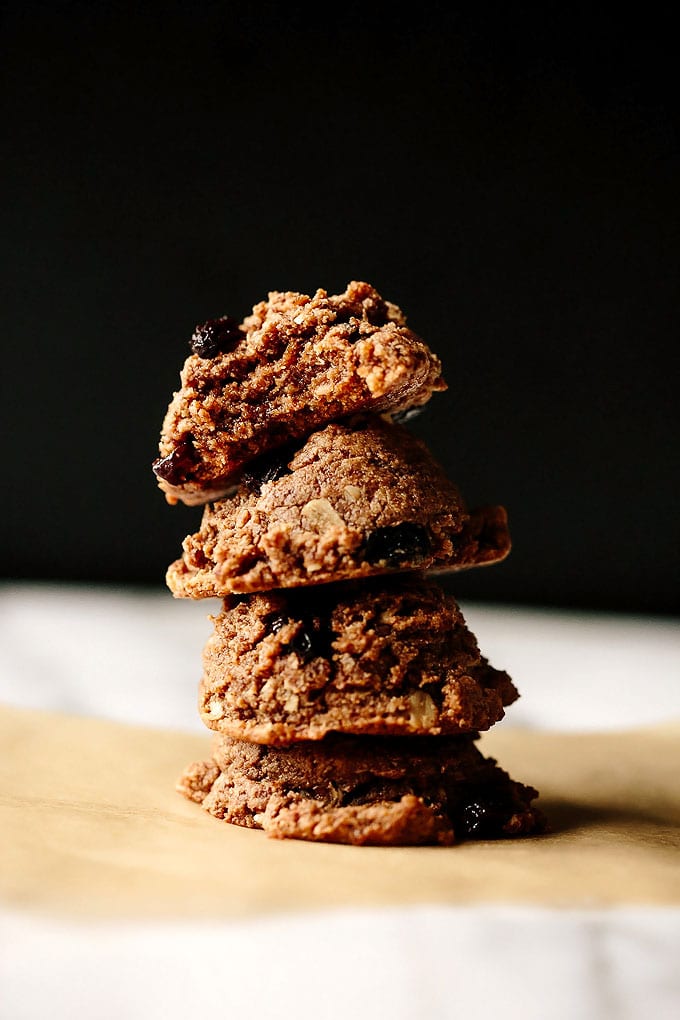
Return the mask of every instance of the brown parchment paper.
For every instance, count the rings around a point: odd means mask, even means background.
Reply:
[[[0,707],[0,901],[7,906],[79,917],[142,918],[242,917],[269,911],[312,909],[342,905],[393,905],[415,903],[511,902],[566,906],[680,903],[680,725],[617,733],[579,735],[528,731],[496,726],[479,745],[517,778],[541,789],[540,802],[554,829],[549,835],[517,841],[473,842],[450,848],[359,848],[267,839],[262,833],[221,823],[174,792],[175,778],[186,764],[209,753],[211,738]]]

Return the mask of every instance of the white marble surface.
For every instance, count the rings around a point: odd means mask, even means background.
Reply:
[[[0,1020],[162,1018],[166,1020],[197,1016],[371,1018],[520,1017],[526,1020],[680,1017],[680,910],[653,908],[577,911],[499,905],[339,911],[216,924],[113,925],[65,924],[0,909]],[[217,604],[174,601],[166,594],[61,586],[7,585],[0,589],[0,702],[201,732],[195,708],[201,648],[211,630],[207,615]],[[678,621],[527,610],[498,606],[469,605],[462,608],[486,655],[514,677],[523,695],[502,724],[574,730],[620,728],[680,717],[680,628]]]

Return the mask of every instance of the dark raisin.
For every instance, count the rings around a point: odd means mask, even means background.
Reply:
[[[195,448],[190,440],[186,440],[179,443],[171,453],[153,462],[152,469],[157,476],[172,485],[179,485],[189,480],[196,466],[197,458]]]
[[[483,839],[497,838],[503,835],[503,827],[513,813],[513,807],[504,797],[493,794],[476,798],[467,802],[462,808],[460,815],[459,824],[462,829],[462,834],[469,838]]]
[[[306,616],[302,617],[295,615],[302,625],[291,641],[282,647],[283,653],[295,652],[301,660],[305,663],[316,657],[330,657],[332,636],[329,624],[315,616]],[[295,617],[287,617],[283,615],[278,615],[270,621],[270,631],[276,634],[289,622],[294,622]]]
[[[408,408],[392,413],[392,421],[396,424],[403,425],[415,419],[421,415],[425,409],[424,404],[423,406]]]
[[[412,522],[405,522],[397,525],[375,529],[367,537],[363,556],[369,563],[374,564],[384,561],[390,566],[395,567],[404,562],[417,563],[427,558],[431,550],[431,542],[427,531],[422,525]]]
[[[293,451],[287,446],[261,456],[252,462],[244,472],[241,481],[247,492],[255,494],[259,492],[264,485],[292,473],[287,463],[293,457]]]
[[[209,320],[201,325],[197,326],[191,341],[191,351],[203,359],[212,358],[219,354],[227,353],[234,349],[243,336],[238,323],[235,319],[229,316],[225,316],[218,319]]]
[[[315,657],[315,643],[313,633],[303,627],[295,636],[290,644],[291,649],[297,653],[300,658],[304,661]]]
[[[291,650],[295,651],[303,662],[307,662],[314,658],[330,658],[332,654],[332,633],[329,622],[316,615],[306,615],[301,618],[302,626],[290,644]]]

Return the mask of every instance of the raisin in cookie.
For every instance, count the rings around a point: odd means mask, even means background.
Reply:
[[[465,839],[494,839],[520,836],[544,830],[543,816],[530,803],[538,795],[535,789],[513,781],[491,758],[484,758],[470,737],[355,738],[338,735],[316,743],[273,748],[224,737],[217,739],[213,759],[188,766],[178,783],[178,790],[220,819],[247,827],[262,828],[268,836],[360,845],[449,845]]]
[[[204,671],[199,694],[199,709],[205,725],[230,736],[269,745],[320,739],[331,731],[358,734],[450,734],[488,729],[519,695],[507,674],[488,665],[453,598],[432,582],[408,575],[357,586],[349,583],[228,598],[220,615],[213,618],[215,629],[204,650]]]
[[[199,504],[227,493],[240,469],[255,457],[283,443],[357,411],[401,412],[424,405],[434,391],[446,389],[439,361],[422,340],[406,326],[403,313],[366,283],[352,282],[344,293],[332,296],[319,289],[313,297],[293,292],[273,292],[240,324],[228,317],[209,321],[195,330],[191,354],[181,371],[181,387],[170,404],[162,428],[159,457],[152,467],[169,503]]]
[[[202,598],[316,584],[387,573],[431,568],[454,570],[502,560],[510,547],[505,510],[498,506],[468,513],[460,494],[424,445],[405,429],[373,415],[330,425],[308,437],[297,450],[285,449],[254,463],[243,477],[236,495],[207,505],[199,532],[184,539],[184,556],[169,567],[167,582],[175,597]]]

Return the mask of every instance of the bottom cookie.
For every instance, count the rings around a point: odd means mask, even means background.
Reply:
[[[188,766],[178,781],[177,789],[216,817],[238,825],[263,829],[268,836],[360,845],[449,845],[467,839],[500,839],[545,831],[545,819],[530,803],[539,795],[535,789],[512,780],[491,758],[485,758],[474,744],[475,737],[358,737],[333,734],[318,742],[302,742],[287,748],[273,747],[222,737],[217,740],[212,759]]]

